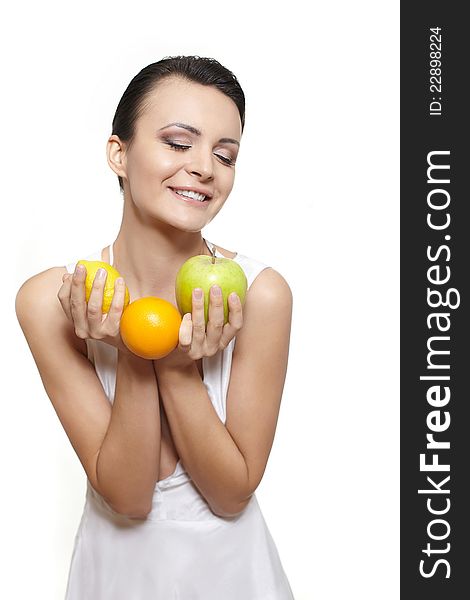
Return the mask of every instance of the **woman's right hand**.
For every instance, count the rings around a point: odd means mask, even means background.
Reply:
[[[120,321],[124,307],[125,289],[125,281],[121,278],[116,280],[114,293],[108,314],[102,313],[103,294],[106,277],[106,272],[103,268],[105,276],[99,277],[100,269],[95,277],[88,302],[86,300],[85,282],[86,276],[86,269],[85,265],[80,265],[75,270],[74,274],[67,273],[62,276],[63,283],[57,295],[63,309],[68,319],[74,324],[75,334],[82,339],[98,339],[129,354],[130,352],[124,344],[120,334]]]

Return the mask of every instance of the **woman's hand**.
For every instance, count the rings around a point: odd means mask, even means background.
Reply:
[[[124,344],[120,334],[120,320],[123,312],[125,293],[125,281],[121,278],[115,281],[115,290],[108,314],[102,314],[103,291],[106,279],[106,271],[100,276],[100,269],[95,277],[89,299],[87,304],[85,287],[86,269],[85,265],[79,265],[73,275],[67,273],[62,276],[63,283],[57,295],[67,317],[74,325],[76,336],[82,339],[98,339],[129,354],[130,352]]]
[[[179,343],[176,349],[166,356],[153,362],[156,368],[161,366],[182,367],[188,366],[198,359],[215,355],[219,350],[223,350],[235,336],[241,328],[243,323],[242,306],[239,298],[236,293],[230,294],[228,299],[229,315],[229,321],[224,325],[223,299],[220,287],[213,285],[210,291],[209,297],[208,322],[206,328],[204,314],[204,295],[198,287],[192,292],[192,313],[185,313],[179,331]]]

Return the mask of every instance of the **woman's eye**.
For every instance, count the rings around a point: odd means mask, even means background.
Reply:
[[[185,150],[191,147],[192,146],[186,145],[177,144],[171,141],[166,141],[165,143],[175,150]]]
[[[216,156],[224,162],[225,164],[232,165],[234,164],[234,161],[232,159],[222,155],[216,154],[214,155]]]

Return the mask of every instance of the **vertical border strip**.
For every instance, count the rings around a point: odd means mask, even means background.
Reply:
[[[469,157],[470,133],[467,114],[466,79],[469,37],[462,9],[454,3],[431,2],[401,3],[401,294],[401,597],[405,599],[461,599],[469,594],[468,540],[470,508],[467,489],[470,481],[470,397],[465,376],[470,370],[470,353],[466,342],[469,334],[468,283],[470,276],[470,257],[466,216],[470,202],[466,175],[470,165]]]

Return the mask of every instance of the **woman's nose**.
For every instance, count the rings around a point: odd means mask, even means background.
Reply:
[[[195,175],[205,180],[212,179],[213,175],[213,162],[211,153],[203,152],[202,151],[192,155],[190,160],[187,165],[187,170],[190,174]]]

